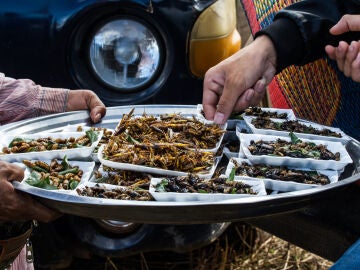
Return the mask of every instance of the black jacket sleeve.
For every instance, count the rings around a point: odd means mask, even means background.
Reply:
[[[360,0],[303,0],[289,6],[278,12],[275,16],[273,23],[266,28],[256,33],[255,37],[262,35],[266,35],[270,37],[273,42],[277,52],[277,71],[279,72],[286,67],[293,64],[298,65],[303,65],[324,56],[324,49],[325,45],[330,44],[336,46],[341,39],[348,42],[352,40],[360,40],[360,32],[351,32],[338,36],[334,36],[329,33],[329,29],[340,20],[341,17],[346,14],[360,14]]]

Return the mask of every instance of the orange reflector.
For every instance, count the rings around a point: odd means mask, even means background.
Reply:
[[[238,31],[235,29],[230,35],[214,39],[194,39],[190,40],[189,59],[190,63],[190,69],[193,74],[198,77],[203,77],[208,69],[213,66],[230,56],[236,52],[241,48],[241,37]]]

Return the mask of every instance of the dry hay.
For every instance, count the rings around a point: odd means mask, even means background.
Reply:
[[[80,264],[82,269],[131,270],[194,270],[269,270],[327,270],[333,263],[269,234],[248,225],[239,223],[232,223],[222,236],[209,245],[204,247],[187,253],[157,252],[144,253],[123,258],[107,258],[105,262],[101,259],[97,264],[92,260],[91,264],[87,268],[84,261],[72,266],[71,269],[77,269]]]
[[[328,269],[333,263],[276,237],[259,230],[252,228],[247,225],[234,224],[229,230],[213,244],[200,250],[197,263],[193,269],[200,270],[250,270],[265,269],[278,270],[294,269],[323,270]]]

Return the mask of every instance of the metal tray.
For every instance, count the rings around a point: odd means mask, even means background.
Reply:
[[[116,219],[129,222],[163,224],[200,224],[242,220],[257,217],[295,211],[305,208],[314,202],[333,196],[338,192],[348,187],[348,185],[360,179],[359,173],[360,143],[352,139],[347,143],[346,148],[354,162],[346,167],[340,178],[339,182],[329,185],[305,190],[261,196],[248,197],[212,202],[170,202],[148,201],[117,201],[57,193],[14,183],[16,188],[33,196],[44,204],[61,212],[85,217],[105,219]],[[63,130],[66,125],[91,125],[88,111],[76,111],[46,116],[22,121],[6,125],[0,127],[0,136],[9,132],[13,132],[21,134],[48,131],[54,132]],[[157,114],[171,112],[177,112],[190,115],[198,113],[196,105],[137,105],[131,106],[108,107],[106,117],[99,123],[93,126],[114,129],[123,115],[128,113],[134,107],[136,115],[145,112],[151,114]]]

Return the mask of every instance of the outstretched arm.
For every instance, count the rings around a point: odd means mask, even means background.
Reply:
[[[97,122],[105,115],[106,109],[104,105],[95,93],[90,90],[70,90],[66,89],[45,87],[35,84],[32,80],[26,79],[15,79],[8,77],[1,73],[0,74],[0,105],[1,109],[0,114],[0,124],[4,124],[24,119],[68,111],[79,110],[89,110],[92,121]]]
[[[221,62],[207,71],[204,78],[203,99],[203,110],[207,119],[212,120],[216,123],[221,124],[225,123],[232,112],[238,112],[245,109],[250,106],[259,104],[265,93],[265,88],[272,79],[276,71],[276,52],[271,40],[265,35],[257,38],[249,45],[230,57]]]

